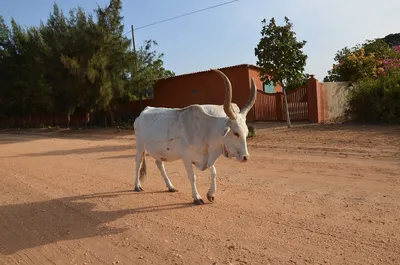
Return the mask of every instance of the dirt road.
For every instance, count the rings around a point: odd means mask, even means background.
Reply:
[[[149,176],[143,184],[144,193],[132,192],[134,165],[134,139],[131,130],[117,133],[113,130],[102,131],[37,133],[15,134],[4,130],[0,135],[0,264],[234,264],[400,264],[400,127],[367,127],[344,125],[317,126],[313,125],[297,126],[291,130],[266,125],[271,128],[257,130],[258,136],[249,140],[250,161],[244,164],[222,158],[217,161],[217,187],[216,200],[213,204],[206,201],[206,193],[210,184],[208,171],[197,172],[198,190],[207,204],[198,207],[192,204],[191,191],[182,162],[167,163],[166,169],[179,193],[168,193],[161,176],[151,158],[148,159]]]

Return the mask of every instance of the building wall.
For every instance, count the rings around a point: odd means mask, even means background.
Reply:
[[[222,105],[225,97],[225,89],[223,80],[219,75],[210,71],[202,72],[174,77],[159,81],[156,85],[154,92],[154,101],[149,105],[160,107],[184,107],[193,104],[215,104]],[[222,68],[221,71],[227,75],[232,85],[232,102],[236,103],[241,109],[247,102],[250,95],[250,81],[248,68],[244,66],[242,67]],[[259,78],[256,78],[256,83],[260,83]]]
[[[219,75],[211,71],[203,71],[205,72],[192,73],[161,80],[156,85],[154,91],[154,98],[143,101],[143,108],[147,106],[161,107],[180,108],[193,104],[213,104],[222,105],[225,97],[225,89],[223,81]],[[250,96],[251,79],[253,76],[257,88],[259,92],[257,96],[259,99],[247,115],[247,121],[255,121],[257,116],[256,111],[256,104],[258,113],[262,113],[264,118],[264,113],[267,109],[271,112],[276,111],[274,105],[266,102],[262,99],[263,84],[260,78],[260,71],[255,67],[243,65],[219,69],[228,76],[232,85],[232,101],[241,108],[247,103]],[[117,112],[117,116],[129,113],[140,113],[139,102],[134,102],[127,104],[130,106],[121,106]],[[277,84],[274,88],[274,93],[282,93],[282,87]],[[282,115],[277,116],[280,120]],[[275,101],[275,95],[272,95]]]
[[[260,71],[256,69],[250,68],[248,69],[249,75],[250,80],[251,82],[251,77],[253,77],[255,81],[258,90],[264,91],[263,90],[263,84],[261,80],[260,79]],[[282,92],[282,89],[280,85],[275,85],[274,90],[272,93],[277,92]]]
[[[154,98],[142,101],[143,108],[147,106],[161,107],[180,108],[193,104],[213,104],[222,105],[225,97],[225,89],[223,81],[219,75],[211,71],[203,71],[205,72],[192,73],[161,80],[156,85],[154,91]],[[232,102],[236,103],[241,108],[246,104],[250,96],[251,78],[254,78],[257,88],[260,92],[263,91],[263,85],[259,75],[259,71],[256,67],[243,65],[219,69],[229,77],[232,87]],[[137,116],[140,112],[140,107],[139,102],[132,102],[122,106],[119,106],[116,112],[116,117],[121,116]],[[248,113],[247,120],[251,121],[255,120],[255,106]],[[282,88],[277,84],[274,88],[274,92],[282,92]]]
[[[256,86],[258,90],[263,91],[263,84],[261,80],[260,79],[260,74],[259,70],[253,69],[249,68],[251,69],[248,69],[249,79],[249,88],[251,84],[251,78],[253,77],[255,81]]]

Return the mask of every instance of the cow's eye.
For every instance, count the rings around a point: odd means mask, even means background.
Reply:
[[[236,132],[234,132],[234,135],[237,137],[239,137],[239,134]]]

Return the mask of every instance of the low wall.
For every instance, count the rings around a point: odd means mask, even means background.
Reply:
[[[345,116],[345,112],[348,106],[348,101],[347,97],[349,92],[349,82],[324,82],[323,84],[327,101],[327,106],[325,111],[327,112],[325,116],[328,120],[331,120]]]

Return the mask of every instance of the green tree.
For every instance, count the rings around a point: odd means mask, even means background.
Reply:
[[[287,84],[286,89],[287,91],[291,91],[296,89],[307,84],[307,80],[310,78],[310,74],[306,73],[305,73],[297,80],[291,80],[290,83]]]
[[[97,109],[107,107],[112,98],[112,94],[110,73],[107,69],[110,59],[107,55],[105,43],[105,36],[102,32],[101,28],[95,23],[92,14],[86,15],[83,9],[78,8],[75,10],[71,10],[68,25],[70,32],[71,40],[67,45],[69,49],[73,51],[70,55],[62,55],[61,60],[68,73],[73,77],[72,82],[73,86],[77,93],[77,107],[84,109],[86,116],[86,124],[90,123],[90,117],[92,112]]]
[[[175,75],[175,73],[164,68],[162,58],[164,55],[163,53],[159,53],[155,50],[152,50],[152,46],[158,46],[157,42],[152,40],[146,40],[143,46],[140,47],[136,54],[136,59],[137,65],[132,64],[130,70],[131,74],[126,85],[126,92],[125,96],[131,100],[134,99],[139,99],[141,102],[141,110],[142,108],[142,100],[148,96],[147,94],[148,90],[153,88],[157,80],[164,78],[170,77]]]
[[[77,92],[73,84],[73,78],[65,67],[61,59],[64,56],[71,56],[73,50],[69,49],[69,45],[72,41],[71,31],[68,26],[66,18],[63,13],[55,3],[53,6],[53,10],[48,19],[46,24],[41,23],[40,30],[44,43],[44,48],[42,52],[44,64],[44,68],[46,79],[51,88],[51,95],[55,113],[67,116],[68,126],[70,125],[70,118],[77,106]],[[54,119],[53,124],[57,123]]]
[[[396,33],[394,34],[390,34],[384,37],[383,40],[391,47],[392,47],[400,45],[400,33]]]
[[[11,33],[9,28],[5,22],[2,16],[0,14],[0,117],[10,117],[10,105],[9,96],[10,92],[9,85],[9,80],[7,77],[9,73],[9,69],[7,66],[10,61],[10,52],[11,42],[10,37]]]
[[[129,68],[130,64],[134,63],[134,59],[131,55],[129,49],[131,42],[127,37],[123,35],[123,18],[120,14],[122,9],[122,5],[121,0],[111,0],[108,6],[104,8],[99,7],[95,10],[98,18],[98,24],[104,37],[104,52],[108,58],[108,63],[106,68],[109,73],[108,79],[110,77],[111,85],[112,98],[109,102],[107,110],[108,109],[111,119],[111,123],[115,125],[114,110],[115,106],[125,94],[126,73]]]
[[[45,77],[45,67],[42,54],[44,47],[44,42],[38,29],[34,27],[30,27],[27,31],[27,42],[25,45],[25,65],[27,73],[27,79],[24,81],[28,84],[25,90],[25,95],[27,98],[25,105],[27,108],[29,115],[35,115],[49,112],[53,110],[53,106],[51,98],[51,89]]]
[[[124,34],[121,12],[122,8],[121,0],[112,0],[104,7],[97,6],[93,14],[87,13],[81,8],[71,9],[66,17],[55,3],[52,12],[45,23],[41,22],[40,27],[30,27],[24,30],[13,18],[9,28],[1,16],[0,19],[0,117],[37,116],[50,113],[67,115],[69,125],[70,117],[78,109],[86,113],[86,121],[89,122],[92,111],[108,110],[114,123],[113,110],[114,106],[124,100],[142,99],[146,96],[144,91],[152,86],[160,78],[170,76],[174,74],[163,67],[162,55],[151,48],[157,43],[149,40],[135,55],[130,49],[131,42]]]
[[[257,57],[257,64],[261,69],[261,79],[264,83],[269,80],[268,76],[271,76],[270,80],[273,81],[274,85],[278,83],[282,86],[284,97],[284,101],[287,124],[289,128],[291,127],[286,92],[287,85],[302,79],[307,57],[301,49],[303,48],[307,41],[297,41],[295,32],[293,30],[293,25],[287,17],[285,17],[285,26],[277,26],[273,17],[267,25],[265,18],[262,22],[261,39],[255,49],[255,54]]]
[[[29,74],[26,61],[26,50],[27,36],[20,26],[17,23],[13,18],[11,21],[11,26],[8,53],[9,56],[5,62],[6,71],[8,79],[6,83],[8,94],[6,92],[9,111],[18,117],[28,114],[26,103],[28,99],[27,94],[29,87],[27,81],[29,77]]]
[[[3,27],[3,36],[8,35],[8,40],[5,41],[6,46],[3,52],[4,56],[2,59],[2,82],[4,86],[2,94],[3,99],[6,104],[3,108],[8,115],[6,116],[17,115],[15,116],[29,115],[31,118],[36,112],[40,112],[46,109],[49,93],[49,89],[47,84],[44,79],[41,69],[43,65],[40,59],[39,53],[43,42],[38,32],[34,27],[24,31],[13,18],[11,21],[11,30],[6,34],[7,29]]]
[[[394,52],[393,50],[384,40],[380,39],[376,39],[374,40],[367,40],[362,46],[362,48],[364,48],[366,56],[373,54],[376,58],[380,59],[384,59],[393,56]]]

